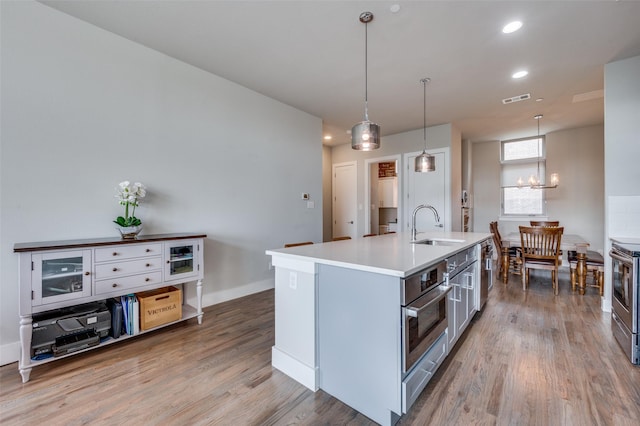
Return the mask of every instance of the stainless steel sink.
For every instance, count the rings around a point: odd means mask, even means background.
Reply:
[[[447,246],[451,246],[466,242],[464,241],[466,240],[454,239],[445,239],[435,238],[431,238],[429,239],[419,240],[411,242],[414,244],[436,245]]]

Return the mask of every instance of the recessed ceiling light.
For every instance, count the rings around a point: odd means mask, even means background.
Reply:
[[[544,98],[538,98],[537,97],[536,102],[540,102],[544,100]]]
[[[324,140],[331,140],[332,138],[332,136],[330,135],[326,135],[325,137],[324,135]]]
[[[528,71],[523,70],[515,72],[512,76],[512,78],[517,79],[522,78],[528,75]]]
[[[393,13],[398,13],[400,11],[401,7],[399,4],[394,4],[390,6],[390,11]]]
[[[502,32],[506,34],[512,33],[520,29],[523,25],[521,21],[514,21],[509,23],[503,27]]]

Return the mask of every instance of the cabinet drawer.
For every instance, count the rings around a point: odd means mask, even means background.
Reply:
[[[154,244],[124,245],[105,248],[97,248],[95,251],[95,261],[98,262],[112,261],[117,260],[153,256],[162,256],[162,244]]]
[[[162,259],[160,255],[155,257],[151,257],[128,261],[110,263],[96,264],[95,279],[100,280],[114,277],[118,277],[130,275],[147,273],[151,271],[162,269]]]
[[[431,347],[423,359],[419,361],[412,372],[402,381],[402,412],[406,413],[424,389],[446,356],[447,352],[447,336],[444,332],[440,337]]]
[[[157,271],[144,274],[122,277],[97,281],[95,282],[96,290],[96,295],[118,292],[124,294],[130,291],[135,291],[135,289],[139,287],[162,283],[162,271]]]

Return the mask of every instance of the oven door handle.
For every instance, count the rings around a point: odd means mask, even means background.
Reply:
[[[628,258],[622,255],[618,254],[618,252],[611,250],[609,253],[610,257],[628,265],[630,265],[633,263],[632,262],[631,258]]]
[[[427,308],[445,298],[448,293],[452,290],[452,286],[441,285],[437,288],[440,290],[440,294],[435,297],[422,306],[418,308],[408,307],[406,309],[406,316],[417,318],[421,311]]]

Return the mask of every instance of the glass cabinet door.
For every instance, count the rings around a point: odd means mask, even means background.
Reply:
[[[77,251],[61,252],[46,254],[33,254],[32,259],[32,277],[33,305],[42,305],[91,296],[91,250],[86,250]]]
[[[165,257],[166,261],[165,274],[165,281],[172,281],[187,278],[199,276],[200,248],[197,241],[190,240],[188,241],[180,241],[173,243],[169,243],[165,244]]]

